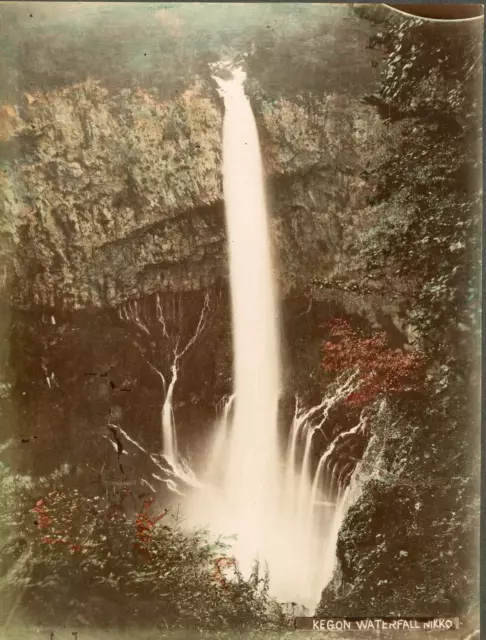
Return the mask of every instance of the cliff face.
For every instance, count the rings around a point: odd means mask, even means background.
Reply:
[[[64,455],[79,461],[79,432],[100,436],[100,424],[114,412],[122,412],[125,424],[139,423],[149,442],[159,441],[160,380],[149,371],[148,361],[168,376],[176,337],[188,340],[197,322],[206,292],[212,312],[204,340],[183,365],[176,395],[181,429],[187,429],[194,449],[194,421],[214,421],[214,407],[231,389],[231,336],[227,283],[226,239],[221,187],[221,151],[222,105],[210,84],[198,79],[175,100],[163,102],[144,90],[110,92],[94,81],[46,93],[27,94],[10,116],[10,140],[18,154],[8,170],[9,190],[4,191],[4,211],[15,201],[11,227],[10,269],[5,285],[10,288],[15,317],[12,350],[23,432],[38,433],[40,424],[53,440],[69,414]],[[356,296],[350,288],[357,271],[348,249],[371,189],[361,176],[373,149],[377,154],[383,145],[383,128],[374,108],[340,94],[272,99],[255,90],[252,100],[258,123],[267,178],[273,240],[278,264],[288,367],[286,377],[289,398],[297,392],[312,396],[324,391],[320,366],[322,329],[318,328],[335,313],[348,313],[380,326],[386,318],[400,333],[400,302],[377,293]],[[160,309],[173,335],[167,344],[156,317]],[[297,322],[303,337],[296,344],[289,330]],[[45,403],[45,418],[34,411]],[[196,359],[202,378],[193,376]],[[186,403],[191,396],[196,406],[193,412]],[[126,385],[131,394],[118,391]]]
[[[223,104],[209,75],[209,63],[224,55],[226,46],[208,22],[199,34],[181,12],[175,23],[166,11],[115,18],[122,32],[133,18],[147,35],[134,68],[115,66],[105,57],[97,70],[87,56],[79,73],[57,63],[43,37],[35,41],[51,60],[50,78],[31,60],[18,67],[19,79],[11,85],[12,101],[1,112],[3,163],[1,200],[4,240],[3,291],[13,312],[7,378],[14,382],[12,401],[20,415],[16,429],[29,437],[44,432],[46,453],[54,442],[53,454],[32,462],[48,468],[65,458],[76,464],[94,454],[79,448],[79,433],[90,433],[98,442],[104,422],[113,415],[126,426],[140,425],[137,429],[150,446],[159,447],[162,388],[150,365],[169,375],[176,340],[188,340],[196,326],[205,295],[209,295],[211,314],[205,336],[182,365],[174,399],[187,446],[197,448],[196,422],[212,424],[222,397],[231,391],[231,339],[226,238],[222,197],[221,154]],[[321,369],[322,326],[334,314],[346,314],[370,325],[390,325],[399,344],[404,341],[401,300],[373,288],[356,294],[360,276],[354,247],[367,223],[367,202],[374,186],[364,175],[373,155],[381,155],[387,136],[376,109],[360,99],[377,82],[366,57],[357,64],[356,50],[363,51],[370,28],[345,9],[333,8],[326,20],[313,8],[297,25],[285,9],[270,9],[266,26],[249,10],[231,38],[230,52],[246,51],[247,89],[257,121],[266,173],[272,237],[278,269],[285,346],[287,414],[293,411],[291,399],[296,392],[316,400],[326,384]],[[161,40],[154,36],[152,18],[166,32],[163,46],[172,49],[168,68],[155,65]],[[161,332],[160,313],[170,326],[170,341]],[[88,20],[84,35],[88,43],[97,30]],[[71,79],[84,73],[98,78],[76,83]],[[282,60],[296,71],[282,74]],[[300,326],[301,337],[295,341],[293,326]],[[197,57],[187,56],[188,47],[197,48]],[[57,440],[62,430],[66,445],[60,448]],[[72,51],[72,41],[58,45]],[[194,376],[196,358],[200,375]]]
[[[373,435],[357,474],[352,503],[339,531],[337,547],[337,570],[330,584],[323,591],[318,610],[319,615],[407,615],[464,616],[465,624],[478,625],[479,442],[480,369],[477,354],[480,338],[479,301],[481,195],[482,191],[481,152],[477,140],[481,138],[481,76],[482,20],[440,24],[415,20],[378,6],[361,5],[359,10],[381,25],[373,44],[386,53],[382,86],[371,99],[397,134],[386,161],[378,164],[380,177],[375,201],[369,213],[376,218],[376,227],[363,244],[363,260],[371,277],[394,280],[405,275],[411,285],[411,305],[407,315],[426,363],[426,374],[409,394],[401,398],[388,397],[373,418]]]
[[[198,80],[175,101],[162,102],[143,90],[110,93],[92,81],[46,94],[26,95],[23,105],[12,111],[15,128],[11,143],[19,150],[16,162],[6,175],[18,200],[13,236],[16,247],[13,259],[14,302],[24,308],[33,305],[73,308],[113,306],[131,298],[164,290],[198,288],[226,275],[224,219],[221,202],[221,139],[222,109],[211,87]],[[361,174],[371,153],[380,146],[380,124],[374,109],[357,101],[331,94],[315,100],[257,100],[256,107],[271,196],[274,235],[284,286],[308,281],[310,276],[328,276],[342,267],[343,236],[364,203],[367,193]],[[4,210],[9,208],[9,191],[4,192]]]
[[[474,562],[477,546],[479,503],[475,475],[471,470],[472,458],[470,448],[476,437],[472,429],[460,432],[457,423],[441,424],[439,442],[433,412],[429,413],[429,421],[423,424],[418,411],[414,419],[405,418],[403,406],[399,412],[384,403],[373,421],[373,436],[358,469],[357,483],[352,491],[352,503],[341,527],[337,545],[337,569],[330,584],[323,591],[316,615],[379,617],[386,616],[463,616],[467,625],[477,614],[477,594]]]

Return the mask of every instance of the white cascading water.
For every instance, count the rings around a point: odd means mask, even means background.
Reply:
[[[234,362],[233,366],[234,398],[230,426],[227,415],[221,422],[215,445],[219,451],[225,439],[226,447],[222,458],[220,480],[223,491],[220,505],[210,514],[212,528],[221,527],[239,535],[235,551],[243,571],[250,568],[254,558],[267,559],[272,543],[272,532],[268,525],[274,518],[278,500],[279,448],[277,424],[280,384],[279,325],[261,156],[257,130],[252,110],[243,88],[245,73],[236,69],[229,80],[216,79],[225,103],[223,139],[223,181],[229,250]],[[214,465],[214,450],[211,459]]]
[[[168,388],[166,394],[161,416],[162,422],[162,434],[163,450],[167,460],[172,465],[177,464],[178,455],[178,451],[176,433],[173,410],[173,397],[174,389],[177,379],[177,368],[175,363],[171,368],[172,377]]]
[[[237,540],[232,549],[242,572],[248,574],[255,559],[269,566],[271,591],[277,598],[311,606],[315,604],[334,567],[337,534],[344,514],[347,492],[341,489],[338,465],[332,470],[326,462],[344,436],[338,436],[323,455],[312,482],[312,454],[314,436],[323,426],[332,407],[349,395],[356,386],[356,375],[340,379],[319,404],[306,411],[297,403],[286,452],[280,450],[278,427],[278,409],[281,373],[278,311],[260,147],[255,119],[248,99],[244,92],[245,72],[235,69],[228,80],[216,78],[225,106],[223,141],[223,180],[229,251],[234,357],[234,394],[226,403],[207,455],[204,487],[185,503],[190,521],[199,526],[208,526],[215,534],[236,535]]]

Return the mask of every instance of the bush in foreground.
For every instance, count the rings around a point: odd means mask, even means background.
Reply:
[[[77,489],[56,489],[35,483],[25,477],[14,476],[4,469],[0,471],[1,495],[0,512],[3,550],[0,561],[1,591],[23,611],[22,615],[36,624],[59,624],[61,617],[68,623],[102,628],[135,626],[205,629],[271,629],[281,621],[280,609],[268,595],[268,575],[261,576],[257,565],[248,580],[242,576],[224,541],[210,542],[210,535],[204,531],[187,532],[166,510],[159,510],[153,500],[138,501],[126,488],[116,502],[100,495],[82,496]]]

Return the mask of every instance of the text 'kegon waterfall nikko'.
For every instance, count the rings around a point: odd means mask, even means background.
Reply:
[[[215,78],[225,105],[223,140],[223,180],[229,252],[234,360],[233,373],[234,394],[226,401],[208,453],[203,488],[194,495],[189,507],[191,521],[208,526],[216,534],[236,535],[237,539],[232,548],[243,573],[248,573],[255,559],[267,564],[270,571],[271,592],[280,599],[291,599],[308,604],[315,602],[332,569],[338,525],[343,513],[345,494],[336,487],[334,498],[323,491],[332,481],[319,476],[332,473],[332,465],[320,464],[313,482],[310,461],[313,433],[323,425],[331,407],[350,391],[354,380],[347,380],[308,412],[297,408],[285,452],[280,442],[278,413],[281,378],[280,342],[277,297],[260,147],[255,119],[244,89],[245,72],[237,69],[228,74],[230,79]],[[328,507],[325,515],[315,516],[313,507],[318,503]]]

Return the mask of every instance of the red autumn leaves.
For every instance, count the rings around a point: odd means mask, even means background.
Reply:
[[[142,501],[143,506],[133,519],[127,517],[121,503],[107,505],[101,498],[83,496],[76,490],[72,492],[62,492],[54,491],[36,502],[31,512],[35,514],[35,525],[38,531],[41,544],[48,545],[61,549],[67,547],[71,553],[80,552],[87,554],[86,559],[104,557],[107,551],[113,552],[113,546],[110,541],[114,535],[125,550],[133,554],[143,562],[152,562],[156,564],[164,559],[159,555],[162,550],[160,544],[173,544],[172,529],[157,533],[156,526],[168,513],[167,508],[160,512],[154,511],[154,498]],[[230,588],[226,571],[237,566],[234,559],[223,555],[208,557],[209,563],[208,570],[213,580],[224,590]],[[123,495],[132,492],[128,489],[124,489]]]
[[[154,502],[154,498],[144,501],[142,511],[138,514],[135,522],[137,542],[134,542],[133,549],[139,551],[149,559],[151,559],[150,548],[150,544],[152,540],[152,531],[154,526],[167,514],[168,510],[166,509],[159,515],[156,517],[151,517],[149,514],[149,510]]]
[[[77,495],[69,498],[60,492],[53,492],[49,495],[50,507],[44,498],[38,500],[31,511],[36,514],[35,525],[44,534],[40,540],[45,544],[66,544],[72,552],[80,551],[84,547],[77,539],[79,533],[73,523],[73,515],[79,512],[88,499]],[[156,517],[150,515],[149,510],[153,503],[154,499],[144,501],[142,511],[137,514],[135,522],[135,535],[137,540],[133,545],[133,549],[139,551],[150,558],[149,547],[152,537],[152,529],[167,513],[167,509]],[[98,518],[106,517],[110,520],[120,515],[123,510],[117,504],[118,508],[115,513],[113,509],[106,511],[96,507],[91,507],[91,512],[95,511],[94,515]]]
[[[35,507],[31,510],[37,514],[36,526],[40,529],[48,527],[53,522],[52,518],[48,514],[48,510],[44,503],[45,503],[44,499],[37,500]]]
[[[359,406],[373,402],[379,396],[399,393],[408,389],[416,382],[423,367],[424,361],[423,355],[414,350],[407,351],[389,346],[386,332],[378,332],[370,337],[366,337],[359,331],[352,328],[346,320],[339,318],[332,320],[329,324],[332,340],[327,341],[324,346],[323,367],[326,371],[336,373],[357,371],[359,376],[357,388],[346,398],[345,403],[350,405]]]
[[[63,523],[56,523],[50,514],[50,511],[46,504],[44,499],[39,499],[32,511],[37,515],[35,523],[38,529],[46,529],[47,535],[42,536],[42,542],[46,544],[68,544],[71,551],[78,551],[81,549],[80,545],[71,543],[68,538],[66,529],[60,529],[59,525]]]
[[[223,586],[227,587],[226,582],[225,576],[223,574],[223,568],[237,567],[237,563],[236,559],[224,556],[215,559],[215,568],[213,574],[214,578]]]

